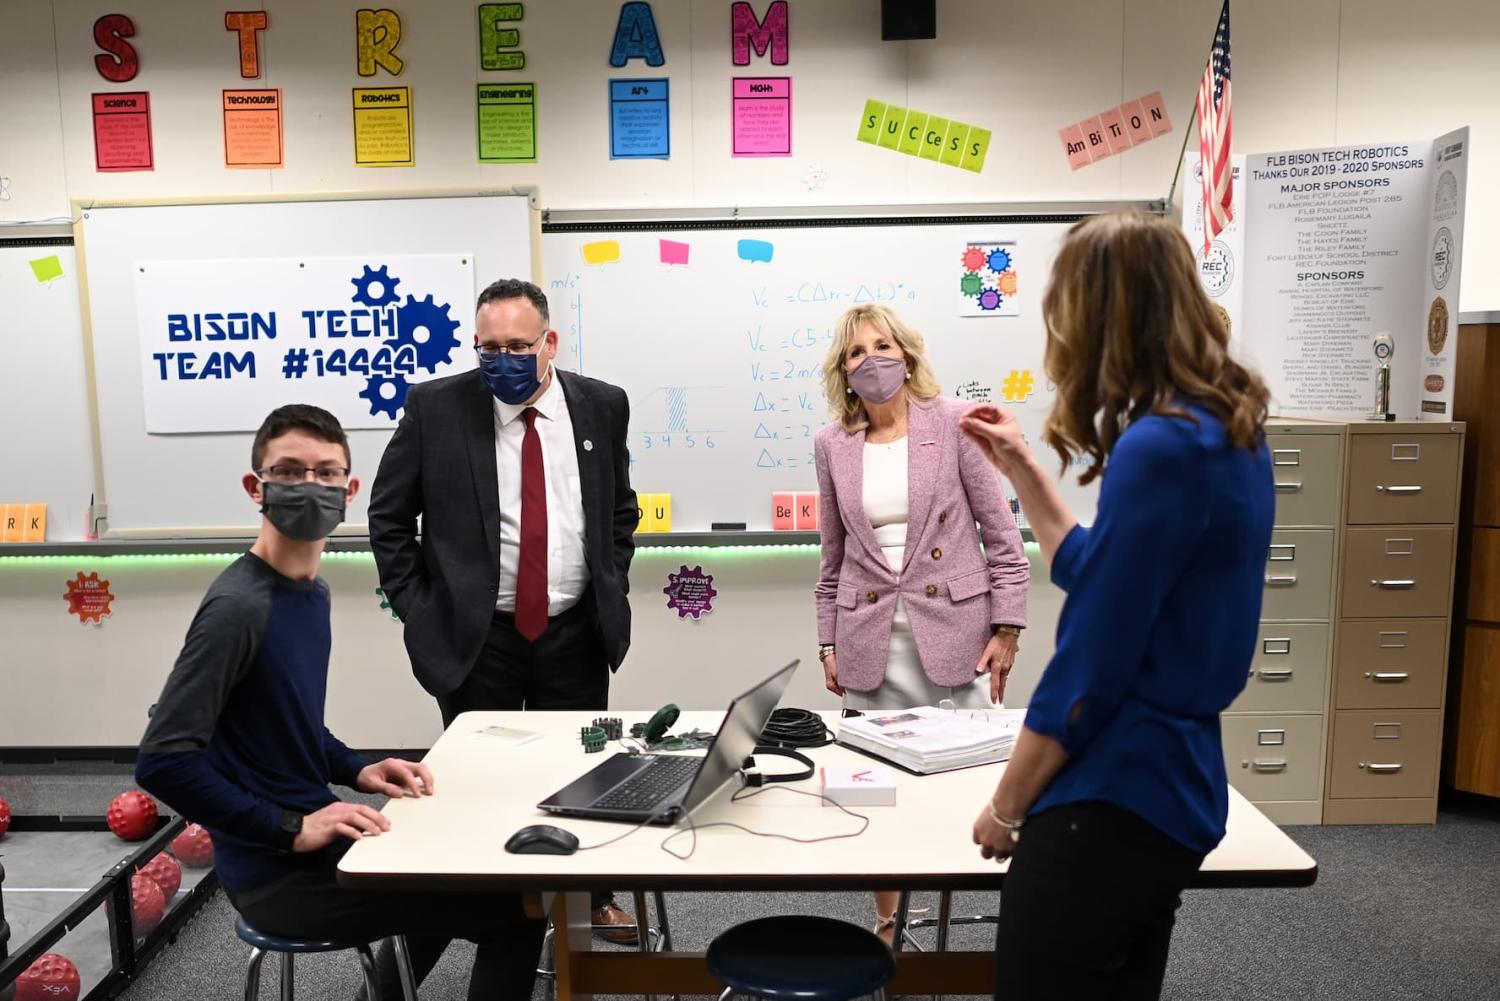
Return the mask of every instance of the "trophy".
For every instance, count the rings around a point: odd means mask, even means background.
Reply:
[[[1373,351],[1378,364],[1376,372],[1375,389],[1375,407],[1368,419],[1389,422],[1395,420],[1395,414],[1390,411],[1390,360],[1393,356],[1395,347],[1393,337],[1387,332],[1381,332],[1376,335],[1373,341]]]

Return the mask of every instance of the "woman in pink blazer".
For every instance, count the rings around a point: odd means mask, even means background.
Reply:
[[[1001,700],[1025,621],[1029,564],[997,474],[978,445],[958,428],[967,404],[943,397],[924,355],[923,338],[883,305],[861,305],[840,317],[823,369],[824,389],[837,419],[819,432],[814,442],[822,512],[820,578],[815,590],[820,656],[828,689],[843,697],[846,710],[871,711],[909,708],[950,699],[959,707],[981,708]],[[877,892],[877,933],[890,934],[898,893]]]

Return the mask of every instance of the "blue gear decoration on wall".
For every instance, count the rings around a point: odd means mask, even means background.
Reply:
[[[431,293],[421,301],[408,294],[405,304],[397,308],[397,335],[390,343],[394,346],[409,345],[415,350],[418,366],[430,373],[436,373],[438,365],[451,362],[451,351],[461,345],[454,335],[460,324],[448,316],[452,304],[436,305]],[[426,329],[428,336],[419,342],[414,333],[419,329]]]
[[[1005,249],[995,249],[990,254],[988,258],[988,265],[989,269],[997,273],[1003,272],[1009,269],[1011,262],[1011,256]]]
[[[383,412],[393,421],[397,419],[410,387],[404,376],[397,375],[393,377],[373,376],[368,379],[366,388],[357,395],[370,403],[370,416]],[[388,383],[395,390],[388,399],[383,395],[382,389]]]
[[[379,308],[397,301],[399,297],[395,289],[402,279],[389,276],[388,265],[383,265],[376,271],[365,264],[362,275],[351,279],[351,283],[357,287],[351,299],[356,302],[371,308]],[[377,298],[370,295],[370,286],[377,282],[381,285],[382,294]]]

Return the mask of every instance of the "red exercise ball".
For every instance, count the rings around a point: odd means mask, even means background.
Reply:
[[[156,803],[148,794],[133,790],[118,795],[110,804],[106,813],[106,820],[110,830],[123,840],[138,841],[147,838],[154,830],[158,814]]]
[[[64,956],[54,953],[44,953],[23,972],[15,982],[15,1001],[58,1001],[62,999],[77,999],[82,996],[80,974],[74,963]]]
[[[161,922],[165,912],[166,901],[160,886],[149,876],[139,873],[132,876],[132,913],[136,938],[141,938],[147,935]]]
[[[182,833],[175,837],[170,844],[170,850],[184,865],[194,868],[208,867],[213,864],[214,848],[209,834],[200,824],[189,824]]]
[[[139,869],[140,874],[147,876],[157,883],[168,905],[181,887],[182,880],[181,868],[177,860],[165,853],[160,853]]]
[[[0,798],[0,838],[3,838],[8,831],[11,823],[11,815],[8,803],[2,798]]]

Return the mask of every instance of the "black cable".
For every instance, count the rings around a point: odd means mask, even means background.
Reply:
[[[760,744],[790,748],[809,748],[825,746],[833,742],[833,733],[824,723],[819,715],[809,710],[793,708],[783,708],[774,711],[759,740]]]

